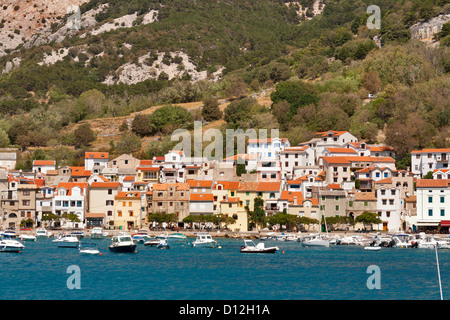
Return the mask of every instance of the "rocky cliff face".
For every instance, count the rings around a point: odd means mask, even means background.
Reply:
[[[411,39],[417,39],[432,45],[436,43],[433,39],[434,35],[440,31],[445,23],[450,22],[450,13],[445,14],[441,14],[438,16],[425,21],[414,24],[410,29],[411,31]]]
[[[17,47],[26,43],[34,36],[41,34],[46,34],[51,33],[52,28],[52,24],[59,23],[63,20],[67,13],[68,8],[75,5],[79,6],[89,0],[2,0],[0,7],[0,56],[2,56],[17,48]]]

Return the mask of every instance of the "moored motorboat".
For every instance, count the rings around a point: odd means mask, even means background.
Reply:
[[[302,246],[306,246],[325,247],[329,247],[330,243],[330,240],[326,237],[319,234],[315,234],[317,235],[311,235],[302,239]]]
[[[101,239],[105,238],[108,234],[108,232],[104,232],[102,228],[100,227],[95,227],[91,229],[90,238],[93,239]]]
[[[161,249],[169,249],[170,247],[170,246],[167,239],[164,239],[160,240],[160,243],[156,245],[156,248]]]
[[[144,244],[147,240],[148,242],[151,238],[146,234],[136,233],[138,234],[133,234],[132,237],[133,241],[134,241],[138,244]]]
[[[79,245],[79,240],[77,237],[69,235],[64,235],[52,241],[53,243],[57,243],[58,248],[59,247],[68,248],[77,248]]]
[[[261,242],[256,245],[255,244],[252,240],[246,239],[244,241],[244,246],[241,246],[240,252],[243,253],[274,253],[280,249],[277,246],[273,247],[265,247],[264,243]]]
[[[98,249],[96,244],[94,243],[80,243],[79,246],[79,253],[85,255],[99,255],[100,253],[100,251]]]
[[[38,238],[49,238],[52,234],[53,233],[49,232],[44,228],[39,228],[37,229],[36,230],[35,237]]]
[[[379,246],[364,246],[364,248],[363,246],[364,250],[372,251],[376,251],[381,250],[381,247]]]
[[[2,239],[0,239],[0,252],[22,252],[20,251],[26,247],[20,242],[9,237],[5,237]]]
[[[192,244],[193,247],[199,247],[216,248],[217,246],[217,241],[213,239],[209,233],[199,232],[197,235],[196,239]]]
[[[137,252],[135,251],[137,244],[132,240],[131,236],[127,235],[118,235],[120,236],[115,236],[112,238],[112,242],[108,247],[111,252],[124,253],[133,253]]]
[[[21,234],[18,238],[22,240],[20,241],[36,241],[37,238],[33,235]]]

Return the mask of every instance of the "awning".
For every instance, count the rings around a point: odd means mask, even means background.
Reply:
[[[440,225],[442,226],[440,227],[450,227],[450,220],[442,220]]]
[[[85,218],[89,219],[90,218],[104,218],[105,216],[105,214],[103,213],[86,213],[85,216]]]
[[[438,226],[440,225],[440,221],[417,221],[415,224],[415,225],[420,226]]]

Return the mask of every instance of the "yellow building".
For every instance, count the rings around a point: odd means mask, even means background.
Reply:
[[[125,192],[120,192],[115,196],[114,207],[114,229],[127,230],[138,228],[141,229],[141,197],[139,192],[133,191],[129,191]]]
[[[229,217],[233,217],[236,221],[234,224],[228,225],[229,229],[237,232],[246,231],[248,227],[248,223],[247,214],[244,207],[244,203],[236,196],[238,187],[239,189],[240,182],[236,181],[218,181],[214,183],[212,191],[214,196],[214,214],[221,214]]]
[[[245,209],[243,210],[242,206],[238,197],[228,197],[220,202],[220,212],[221,214],[235,219],[235,223],[231,225],[227,225],[230,230],[238,232],[247,231],[248,227],[248,218]]]
[[[150,184],[158,183],[159,181],[160,172],[160,168],[158,167],[142,166],[136,168],[136,181],[139,182],[152,183]]]

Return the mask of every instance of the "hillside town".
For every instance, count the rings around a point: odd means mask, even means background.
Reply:
[[[110,230],[126,230],[158,227],[158,223],[147,219],[150,214],[175,214],[177,222],[170,224],[177,228],[187,227],[188,216],[202,216],[232,217],[234,222],[222,226],[238,233],[250,230],[248,212],[254,209],[255,198],[262,199],[265,216],[282,213],[315,219],[335,217],[349,217],[354,219],[366,212],[376,213],[382,223],[372,225],[370,229],[391,232],[415,232],[424,231],[448,233],[450,225],[450,149],[432,149],[416,150],[411,153],[411,167],[404,170],[396,169],[395,150],[388,146],[368,145],[346,131],[317,132],[315,139],[291,147],[289,140],[284,138],[248,139],[247,153],[217,161],[189,157],[181,151],[171,150],[165,156],[142,161],[127,153],[110,160],[108,152],[86,152],[84,167],[59,167],[53,160],[34,160],[31,173],[15,170],[16,154],[3,152],[0,156],[1,226],[2,230],[39,227],[88,229],[99,227]],[[238,158],[245,160],[245,170],[239,169]],[[350,226],[354,230],[366,228],[362,223]]]

